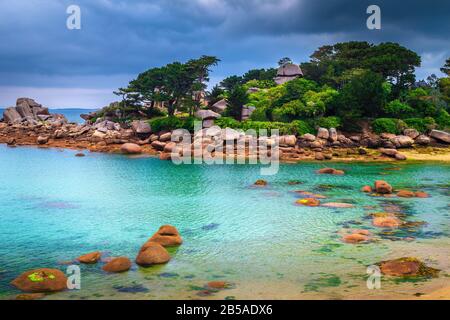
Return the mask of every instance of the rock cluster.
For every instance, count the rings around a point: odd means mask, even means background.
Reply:
[[[39,104],[34,100],[29,98],[19,98],[16,102],[16,106],[12,107],[6,108],[3,113],[3,118],[4,122],[11,124],[37,125],[43,122],[47,123],[53,126],[60,126],[68,122],[64,116],[60,114],[50,114],[49,109]]]

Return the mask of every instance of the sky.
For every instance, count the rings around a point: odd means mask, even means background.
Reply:
[[[373,43],[393,41],[417,52],[422,58],[422,66],[415,72],[420,80],[432,73],[442,76],[439,70],[450,55],[450,0],[409,1],[377,0],[130,0],[0,0],[0,106],[12,106],[18,97],[30,97],[51,108],[100,108],[117,99],[112,92],[119,87],[125,86],[142,71],[175,61],[182,62],[205,54],[217,56],[221,61],[211,74],[211,83],[217,83],[226,76],[245,73],[248,69],[274,67],[280,58],[287,56],[297,63],[308,61],[311,54],[322,45],[353,40],[367,41]],[[377,4],[381,10],[381,30],[369,30],[366,25],[368,5]],[[70,5],[78,5],[81,11],[81,30],[69,30],[65,24],[69,16],[66,11]]]

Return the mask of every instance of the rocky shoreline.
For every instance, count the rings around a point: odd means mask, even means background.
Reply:
[[[117,123],[107,119],[99,118],[94,122],[87,117],[85,124],[69,123],[63,115],[49,113],[48,109],[29,98],[19,98],[15,106],[4,111],[3,120],[0,124],[0,143],[10,146],[37,146],[47,148],[63,148],[96,152],[134,154],[145,154],[157,156],[162,160],[171,160],[171,154],[182,147],[175,141],[186,132],[181,130],[154,132],[146,120],[138,120],[127,123]],[[402,136],[385,133],[378,135],[368,132],[346,134],[333,129],[318,128],[317,135],[308,134],[280,136],[275,145],[275,137],[258,138],[258,142],[278,151],[282,162],[295,162],[307,160],[324,161],[328,160],[347,161],[385,161],[420,160],[422,155],[427,155],[427,160],[440,160],[447,161],[450,157],[450,133],[433,129],[428,135],[421,134],[414,129],[405,129]],[[253,137],[229,128],[223,129],[213,127],[204,129],[191,135],[192,147],[200,147],[202,151],[218,147],[217,136],[222,145],[231,140],[237,145],[241,142],[248,146]],[[247,159],[251,157],[247,150],[242,154],[236,145],[232,150],[224,148],[221,155],[225,158],[233,157],[236,159],[243,156]],[[261,156],[259,149],[255,156]],[[220,155],[213,151],[214,156]]]

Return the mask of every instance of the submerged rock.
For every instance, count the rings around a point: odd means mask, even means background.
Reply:
[[[375,180],[375,190],[377,193],[384,194],[391,194],[393,190],[392,186],[385,181],[381,180],[377,180],[376,182]]]
[[[427,266],[422,262],[418,259],[413,257],[405,257],[397,259],[379,262],[378,264],[383,275],[407,277],[411,276],[415,277],[419,276],[428,277],[437,277],[440,271],[440,270],[432,268]]]
[[[254,186],[267,186],[268,184],[268,182],[264,180],[260,179],[261,180],[257,180],[254,184]]]
[[[98,251],[90,253],[81,256],[76,259],[81,263],[86,264],[94,264],[98,262],[101,258],[101,253]]]
[[[102,267],[103,270],[107,272],[114,273],[118,273],[128,271],[131,267],[131,262],[129,258],[125,257],[118,257],[112,259]]]
[[[136,259],[136,263],[141,266],[145,267],[157,264],[162,264],[167,263],[170,259],[170,255],[164,247],[158,243],[149,241],[144,244],[140,250]]]
[[[26,292],[42,293],[47,292],[54,292],[61,291],[67,289],[67,279],[64,273],[57,269],[53,269],[43,268],[41,269],[37,269],[25,272],[10,283],[20,290]]]
[[[342,240],[343,242],[353,244],[362,243],[367,242],[371,240],[369,236],[370,236],[370,232],[367,230],[362,229],[360,230],[351,230],[351,232],[347,234],[343,235]]]
[[[328,202],[330,203],[326,203],[322,204],[322,206],[332,208],[353,208],[354,206],[354,205],[347,203],[342,203],[332,202]]]
[[[206,284],[206,288],[209,289],[217,290],[226,289],[230,287],[231,285],[230,283],[223,281],[211,281]]]
[[[317,174],[326,174],[339,175],[343,175],[346,173],[342,170],[338,170],[333,168],[323,168],[315,172],[319,173]]]
[[[305,206],[314,207],[318,206],[320,205],[320,201],[318,199],[312,198],[305,198],[296,201],[296,204]]]
[[[169,225],[164,225],[166,226],[161,226],[157,232],[151,237],[149,241],[158,243],[165,247],[177,246],[181,245],[183,241],[176,227]]]
[[[399,197],[410,198],[415,197],[415,193],[411,191],[407,190],[400,190],[397,192],[397,196]]]
[[[373,216],[372,224],[376,227],[385,228],[397,228],[402,225],[403,222],[397,217],[393,214],[389,213],[374,213]]]

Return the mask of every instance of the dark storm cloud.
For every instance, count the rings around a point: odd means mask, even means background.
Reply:
[[[247,68],[273,66],[280,57],[289,56],[298,62],[307,60],[309,55],[320,45],[351,40],[366,40],[370,42],[396,41],[422,54],[424,68],[418,73],[436,72],[450,53],[448,34],[450,27],[450,1],[425,1],[307,0],[102,0],[0,0],[0,86],[18,86],[84,88],[112,88],[123,84],[137,73],[149,67],[163,64],[175,60],[184,60],[205,54],[215,55],[222,59],[222,64],[214,71],[213,80],[229,74],[244,72]],[[382,30],[371,31],[366,28],[366,7],[371,4],[380,5],[382,14]],[[72,4],[80,5],[82,12],[82,29],[75,31],[66,30],[66,8]]]

